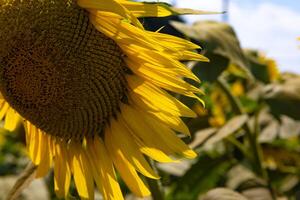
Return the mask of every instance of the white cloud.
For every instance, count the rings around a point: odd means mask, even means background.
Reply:
[[[264,51],[268,56],[273,58],[278,61],[279,66],[282,71],[287,71],[300,72],[300,42],[295,39],[300,35],[300,14],[293,11],[287,7],[285,7],[270,3],[261,3],[254,6],[248,7],[241,5],[236,2],[231,2],[229,16],[230,22],[234,27],[241,41],[243,47],[248,48],[255,48]],[[177,7],[188,7],[196,9],[219,11],[222,11],[222,0],[209,0],[211,1],[203,0],[177,0]],[[186,19],[190,22],[197,20],[210,19],[220,20],[221,16],[187,16]]]

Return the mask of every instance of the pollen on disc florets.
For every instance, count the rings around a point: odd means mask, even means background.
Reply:
[[[0,6],[0,90],[7,102],[26,119],[46,133],[66,139],[81,139],[85,136],[91,136],[102,131],[109,119],[117,114],[120,102],[126,99],[126,85],[125,73],[127,69],[122,51],[114,41],[95,29],[89,20],[87,12],[77,6],[74,0],[4,0]]]

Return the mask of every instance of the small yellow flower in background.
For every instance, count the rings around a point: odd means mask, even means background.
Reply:
[[[277,81],[280,77],[279,69],[278,69],[276,61],[272,59],[266,57],[265,55],[261,54],[258,58],[259,62],[262,64],[266,65],[269,78],[269,81],[272,82]]]
[[[27,148],[31,159],[37,167],[37,178],[44,176],[53,165],[55,190],[58,197],[62,198],[68,195],[72,176],[81,199],[94,199],[94,181],[105,199],[123,199],[115,173],[115,168],[132,192],[138,196],[148,196],[150,192],[138,173],[153,179],[160,178],[147,163],[144,155],[160,162],[173,162],[175,158],[169,156],[176,155],[193,158],[197,155],[175,135],[175,131],[189,135],[189,131],[180,117],[195,117],[195,113],[168,93],[170,91],[201,100],[196,95],[200,90],[181,79],[183,77],[199,81],[197,77],[179,61],[182,60],[193,60],[208,61],[205,57],[193,52],[198,46],[190,42],[173,36],[145,30],[136,17],[167,16],[175,13],[163,4],[150,4],[133,2],[125,0],[29,0],[25,1],[15,0],[3,0],[0,5],[0,63],[1,119],[5,119],[5,127],[12,131],[23,118],[26,131]]]
[[[227,111],[231,109],[231,107],[226,95],[224,93],[220,88],[216,87],[215,87],[211,93],[210,96],[211,100],[213,105],[211,111],[211,117],[209,118],[209,122],[211,126],[215,127],[219,127],[224,125],[226,122],[226,115]]]
[[[236,81],[233,83],[232,82],[231,90],[233,95],[237,97],[239,97],[245,94],[245,89],[241,81],[238,80]]]

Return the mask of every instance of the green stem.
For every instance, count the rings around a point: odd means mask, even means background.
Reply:
[[[261,160],[262,160],[263,156],[263,154],[261,146],[259,144],[257,139],[259,134],[260,132],[259,118],[260,110],[262,109],[258,109],[255,113],[254,120],[254,133],[253,137],[256,138],[255,140],[255,144],[256,146],[257,152]],[[268,174],[266,170],[263,170],[263,177],[266,181],[273,200],[277,199],[276,198],[275,192],[272,186],[272,184],[269,178]]]
[[[164,200],[164,195],[163,190],[161,184],[159,180],[152,179],[147,177],[146,179],[150,190],[151,191],[152,199],[155,200]],[[148,161],[153,169],[156,173],[158,172],[156,167],[154,161],[150,159],[148,159]]]
[[[9,192],[9,193],[6,198],[6,200],[12,200],[19,199],[17,198],[21,195],[22,191],[28,187],[34,179],[36,174],[37,166],[30,161],[24,170],[18,178],[13,187]]]
[[[260,109],[259,109],[255,112],[254,121],[254,130],[252,140],[252,144],[256,151],[255,152],[257,155],[257,163],[259,160],[261,164],[263,160],[263,154],[262,149],[258,142],[258,138],[260,131],[259,117]],[[260,167],[264,170],[262,170],[260,175],[266,180],[268,181],[269,180],[268,175],[265,169],[261,166]]]
[[[221,77],[219,77],[216,82],[220,88],[221,88],[228,98],[231,103],[232,108],[235,113],[239,115],[245,114],[245,112],[243,110],[242,106],[240,102],[231,92],[231,90],[225,79]]]
[[[244,147],[244,145],[235,138],[233,137],[229,137],[225,139],[229,142],[242,152],[245,156],[246,157],[251,159],[252,157],[248,150],[246,150],[248,149]]]
[[[253,168],[259,176],[265,178],[263,179],[267,180],[266,174],[267,174],[265,170],[262,165],[262,156],[260,147],[257,142],[257,133],[253,133],[250,128],[248,123],[246,123],[244,127],[246,132],[246,135],[248,138],[250,146],[250,152],[252,152],[252,160],[251,158]],[[219,86],[224,92],[228,98],[231,103],[234,112],[239,115],[246,114],[243,109],[240,101],[232,94],[229,86],[226,81],[223,77],[219,77],[217,81],[217,83]]]

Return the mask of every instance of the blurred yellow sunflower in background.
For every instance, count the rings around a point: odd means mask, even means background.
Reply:
[[[115,168],[132,192],[138,196],[146,196],[150,193],[138,173],[153,179],[159,178],[145,159],[144,155],[160,162],[173,162],[175,158],[169,156],[176,155],[193,158],[197,155],[176,136],[176,131],[189,135],[189,131],[180,117],[194,117],[195,113],[167,92],[170,91],[201,100],[196,95],[200,90],[184,81],[183,77],[199,81],[179,60],[193,60],[208,61],[205,57],[193,52],[198,46],[188,41],[162,33],[146,31],[137,18],[140,17],[173,15],[175,11],[163,4],[154,4],[140,3],[123,0],[30,0],[26,1],[16,0],[5,0],[0,3],[1,8],[0,17],[0,80],[1,102],[0,118],[5,120],[5,128],[13,130],[18,122],[23,119],[26,131],[26,139],[29,156],[37,167],[37,177],[45,176],[50,167],[54,166],[54,176],[55,192],[59,198],[67,197],[72,176],[81,199],[94,199],[94,181],[105,199],[123,199],[115,173]]]
[[[270,82],[274,82],[278,80],[279,80],[280,76],[280,74],[276,61],[272,59],[267,57],[263,54],[261,53],[258,58],[258,60],[260,63],[265,65],[267,69],[268,77]]]

